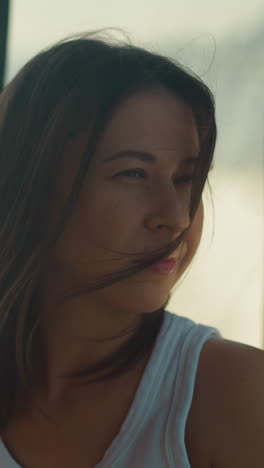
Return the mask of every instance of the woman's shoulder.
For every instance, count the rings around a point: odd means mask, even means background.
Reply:
[[[206,429],[203,433],[204,441],[210,449],[210,454],[211,466],[230,468],[253,466],[257,468],[263,466],[264,452],[263,436],[264,430],[264,351],[249,345],[221,338],[212,338],[206,342],[202,350],[197,374],[194,403],[197,431],[199,427],[199,421],[204,421]]]
[[[205,380],[206,387],[214,387],[214,392],[218,388],[222,390],[222,384],[226,390],[224,394],[233,389],[235,390],[238,385],[241,389],[241,384],[246,385],[251,385],[250,377],[250,373],[258,372],[263,369],[264,351],[253,346],[219,337],[213,337],[206,342],[202,348],[199,366],[199,370]]]

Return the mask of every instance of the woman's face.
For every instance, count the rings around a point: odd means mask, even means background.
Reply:
[[[194,174],[195,161],[190,163],[190,158],[196,158],[199,151],[199,140],[196,126],[191,109],[179,99],[167,91],[154,93],[139,93],[127,99],[113,115],[102,138],[96,154],[89,167],[85,183],[81,192],[79,201],[65,231],[52,251],[49,259],[50,271],[50,280],[53,288],[60,290],[66,287],[84,285],[109,273],[129,267],[136,260],[149,254],[154,250],[165,246],[171,241],[177,238],[190,223],[189,210],[190,205],[191,185],[183,181]],[[162,275],[146,269],[109,287],[98,290],[88,295],[94,307],[103,307],[138,312],[150,312],[159,308],[166,302],[170,291],[190,263],[200,242],[203,220],[203,207],[201,202],[195,219],[183,242],[172,255],[177,257],[176,269],[168,275]],[[88,132],[78,136],[68,147],[65,162],[50,215],[50,223],[54,222],[60,214],[78,170],[82,151],[87,143]],[[132,151],[152,153],[152,162],[144,161],[133,156]],[[114,154],[130,150],[130,157],[110,158]],[[131,258],[127,254],[134,254]]]

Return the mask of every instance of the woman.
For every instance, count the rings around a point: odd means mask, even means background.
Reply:
[[[113,44],[92,32],[81,37],[69,38],[40,53],[27,63],[2,93],[0,118],[1,176],[0,214],[1,218],[0,395],[0,452],[1,468],[180,467],[261,467],[263,418],[254,413],[255,405],[263,416],[263,352],[255,348],[223,339],[217,330],[171,313],[165,309],[174,286],[191,263],[199,244],[203,222],[202,192],[212,163],[216,137],[214,102],[211,92],[196,76],[167,58],[127,43]]]

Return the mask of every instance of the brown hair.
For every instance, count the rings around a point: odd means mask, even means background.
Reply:
[[[34,381],[33,351],[38,329],[38,279],[47,249],[56,242],[64,228],[77,200],[91,159],[97,147],[100,138],[113,112],[124,99],[135,92],[163,87],[183,99],[193,110],[200,139],[200,161],[196,169],[191,195],[190,214],[192,220],[199,204],[213,157],[216,138],[215,108],[212,93],[199,77],[171,59],[127,42],[105,40],[99,36],[101,29],[65,39],[38,54],[27,63],[4,89],[0,96],[0,402],[0,429],[8,423],[12,408],[25,383],[30,384]],[[163,307],[153,313],[143,314],[141,324],[124,346],[95,366],[86,370],[86,376],[94,372],[104,371],[97,380],[121,374],[123,370],[135,364],[153,345],[160,329],[170,295]],[[70,139],[90,127],[91,131],[87,145],[82,157],[80,168],[60,221],[54,232],[48,236],[45,221],[51,203],[56,180],[63,163],[64,151]],[[185,232],[156,255],[156,259],[112,274],[69,295],[82,294],[113,284],[132,275],[171,253],[181,242]]]

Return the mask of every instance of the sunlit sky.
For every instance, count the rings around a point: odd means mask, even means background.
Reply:
[[[9,41],[9,54],[14,61],[14,56],[27,60],[41,49],[70,34],[100,27],[122,27],[128,32],[133,41],[144,43],[151,43],[158,46],[160,42],[182,38],[189,40],[193,39],[196,35],[204,34],[213,35],[217,41],[226,36],[241,34],[250,30],[257,24],[260,18],[264,19],[264,11],[263,0],[186,0],[182,1],[172,0],[47,0],[11,0],[10,28]]]

